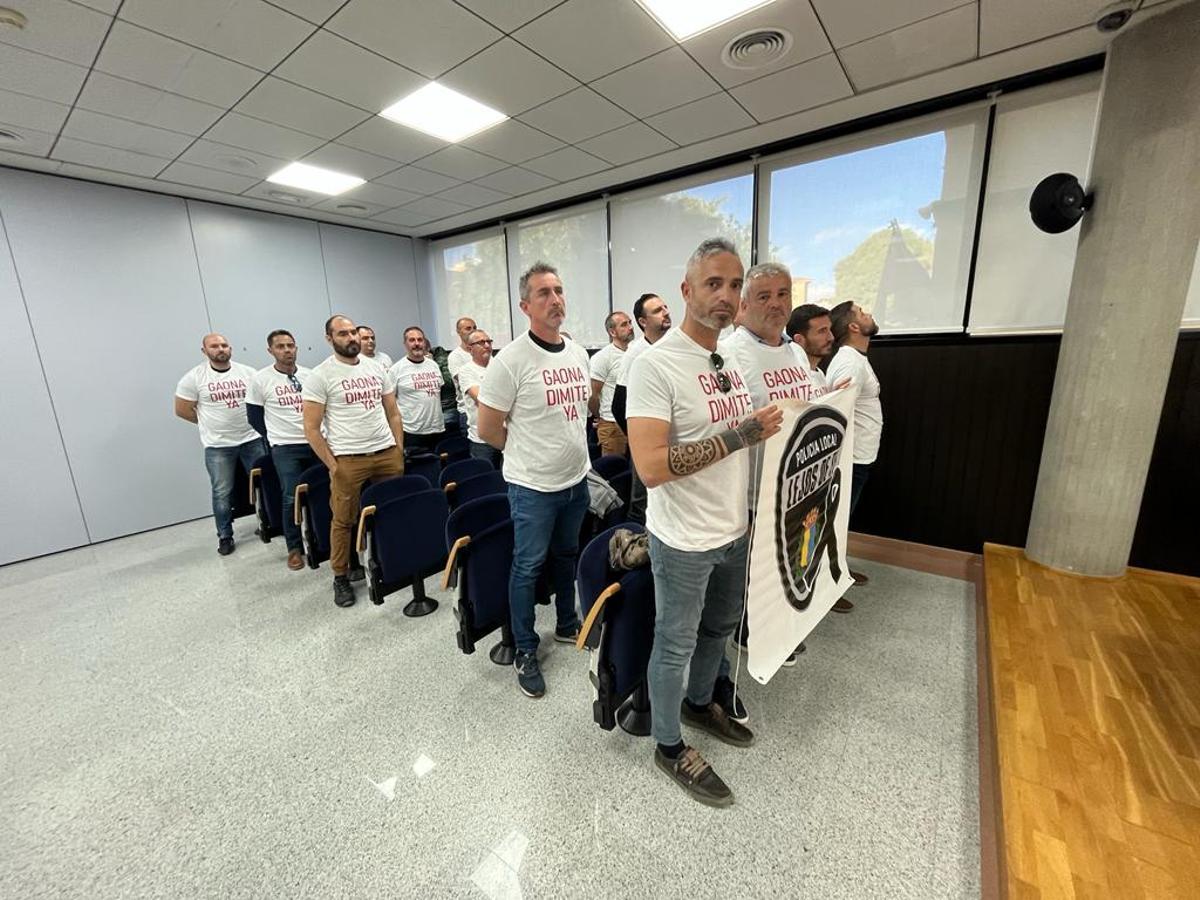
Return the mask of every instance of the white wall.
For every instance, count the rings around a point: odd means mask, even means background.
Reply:
[[[10,340],[0,359],[0,486],[4,499],[0,525],[0,564],[209,515],[209,488],[196,428],[172,415],[172,394],[180,374],[202,361],[200,338],[212,328],[229,335],[236,359],[259,368],[272,362],[265,349],[266,332],[282,326],[296,334],[304,363],[314,365],[328,354],[322,326],[334,307],[379,329],[382,348],[395,355],[403,326],[422,321],[411,239],[33,173],[0,168],[0,311]]]

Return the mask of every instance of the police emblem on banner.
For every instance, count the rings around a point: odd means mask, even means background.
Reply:
[[[847,419],[841,412],[826,406],[815,406],[800,414],[788,440],[778,473],[775,503],[775,544],[777,565],[786,598],[795,610],[805,610],[811,602],[819,572],[827,562],[834,582],[842,580],[834,521],[842,494],[840,463],[841,449],[846,438]]]

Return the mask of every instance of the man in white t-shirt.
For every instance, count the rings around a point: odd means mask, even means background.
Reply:
[[[514,664],[520,689],[529,697],[542,697],[546,687],[537,658],[539,638],[535,628],[535,585],[544,563],[549,562],[551,586],[556,598],[555,640],[573,644],[581,626],[575,604],[575,569],[580,529],[590,500],[585,478],[590,467],[586,436],[587,407],[590,391],[587,351],[559,333],[566,314],[566,299],[556,268],[538,261],[519,278],[520,307],[529,319],[529,328],[490,362],[479,394],[478,432],[483,441],[504,452],[503,473],[508,489],[514,533],[514,552],[509,584],[511,623],[516,649]]]
[[[456,320],[455,328],[459,343],[448,355],[447,367],[454,382],[455,388],[460,430],[465,432],[466,426],[466,407],[457,377],[459,369],[472,359],[467,341],[470,334],[475,331],[477,327],[475,321],[470,317],[464,316]]]
[[[625,434],[613,417],[612,403],[618,375],[623,367],[627,349],[633,337],[632,323],[628,315],[620,311],[615,311],[605,318],[605,328],[611,342],[591,357],[590,366],[592,396],[589,405],[589,410],[596,418],[596,433],[603,454],[625,455],[627,444]]]
[[[748,505],[749,454],[740,452],[779,431],[783,413],[772,404],[756,411],[743,374],[717,351],[718,334],[734,319],[743,281],[743,268],[733,244],[722,237],[704,241],[690,257],[681,289],[686,308],[684,322],[635,359],[629,374],[628,429],[634,463],[649,491],[647,526],[656,605],[655,635],[648,676],[656,764],[696,800],[716,807],[732,804],[734,795],[696,750],[682,742],[681,720],[736,747],[750,746],[754,735],[712,698],[726,643],[742,613],[748,557]],[[685,670],[689,670],[686,695],[683,682]]]
[[[373,360],[386,370],[392,368],[393,360],[387,353],[377,350],[376,336],[373,327],[360,324],[357,328],[360,346],[360,357]]]
[[[351,532],[358,520],[360,487],[367,481],[404,474],[402,418],[395,399],[395,386],[390,373],[373,360],[362,358],[355,324],[345,316],[335,315],[326,321],[325,332],[334,353],[313,369],[302,390],[305,437],[330,472],[332,524],[330,534],[330,561],[334,576],[334,602],[340,607],[349,607],[356,601],[349,575]],[[361,572],[355,572],[356,580],[363,577]]]
[[[274,364],[258,371],[251,381],[247,396],[247,416],[252,425],[269,440],[272,458],[281,489],[283,532],[288,553],[287,564],[292,571],[304,568],[302,540],[299,527],[294,523],[294,492],[300,476],[306,469],[318,462],[305,437],[301,394],[302,386],[311,374],[310,370],[297,364],[297,346],[290,332],[280,329],[271,332],[267,337],[268,351],[275,360]]]
[[[432,450],[445,437],[445,426],[441,408],[441,392],[443,381],[441,369],[434,360],[426,355],[426,340],[423,330],[417,326],[409,326],[403,335],[407,355],[392,366],[390,372],[396,388],[396,399],[404,425],[406,446]]]
[[[502,467],[502,454],[492,446],[482,441],[478,431],[478,400],[483,381],[492,358],[493,342],[485,331],[477,330],[468,335],[467,341],[472,359],[458,370],[458,381],[461,386],[466,410],[467,432],[471,456],[475,458],[486,459],[498,470]]]
[[[239,463],[248,472],[256,460],[267,452],[266,445],[248,422],[244,405],[248,387],[254,374],[253,367],[233,362],[231,346],[223,335],[214,333],[202,338],[202,352],[207,360],[185,374],[178,382],[174,398],[175,415],[198,426],[211,488],[211,501],[218,537],[218,554],[227,556],[234,551],[232,504],[236,467]]]

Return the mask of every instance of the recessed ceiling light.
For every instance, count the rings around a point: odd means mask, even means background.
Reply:
[[[7,143],[15,143],[23,141],[23,137],[19,134],[15,132],[6,130],[0,130],[0,142]]]
[[[27,19],[25,15],[18,11],[7,7],[0,7],[0,26],[5,26],[14,28],[22,31],[27,23]]]
[[[336,209],[348,212],[367,212],[368,208],[360,204],[348,203],[344,203],[336,205]]]
[[[295,162],[269,176],[266,180],[270,182],[329,195],[336,195],[363,184],[365,180],[359,177],[338,172],[302,163]]]
[[[268,196],[275,199],[286,202],[295,203],[303,202],[306,198],[300,195],[295,194],[285,191],[273,190],[268,192]]]
[[[772,2],[774,0],[637,0],[640,5],[680,42]]]
[[[508,119],[506,115],[458,92],[436,83],[431,82],[380,112],[380,116],[450,142],[455,143]]]

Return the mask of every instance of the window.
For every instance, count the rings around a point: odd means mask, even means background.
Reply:
[[[883,333],[961,331],[976,216],[986,130],[986,110],[980,107],[816,147],[763,164],[760,168],[761,214],[758,260],[784,262],[794,277],[794,303],[814,302],[828,306],[851,299],[872,312]]]
[[[575,340],[587,346],[602,346],[609,341],[603,323],[609,312],[608,241],[606,212],[603,203],[524,221],[507,227],[507,236],[510,258],[512,318],[514,334],[528,328],[528,320],[520,309],[518,284],[520,275],[537,261],[546,262],[558,269],[564,287],[567,315],[564,327]]]
[[[618,197],[610,201],[612,257],[613,308],[632,314],[634,301],[644,293],[659,293],[674,310],[675,322],[682,322],[682,302],[679,291],[687,260],[704,239],[719,236],[730,238],[738,249],[744,264],[749,268],[751,257],[753,195],[753,173],[745,167],[737,171],[681,183],[647,192]]]
[[[443,333],[451,347],[456,339],[454,324],[459,317],[468,316],[474,319],[479,327],[487,331],[499,346],[511,339],[504,233],[499,230],[450,239],[435,244],[433,250],[434,275],[439,307],[445,316]]]

